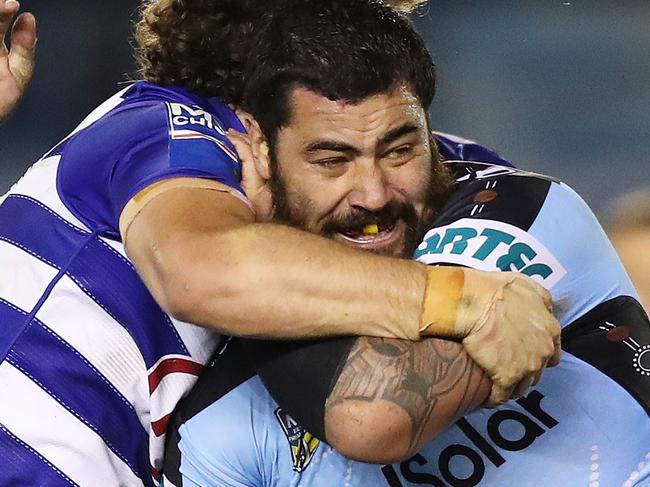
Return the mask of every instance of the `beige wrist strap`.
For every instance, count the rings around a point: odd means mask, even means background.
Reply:
[[[230,187],[220,182],[208,179],[192,177],[180,177],[159,181],[148,186],[132,197],[124,208],[120,216],[119,223],[119,229],[123,244],[126,244],[127,234],[130,226],[136,217],[148,203],[158,196],[172,189],[185,188],[207,189],[224,192],[228,192],[244,202],[250,207],[250,203],[242,194]]]
[[[451,337],[457,337],[456,323],[465,283],[465,277],[463,269],[459,267],[427,267],[427,281],[420,322],[420,335],[424,336]]]

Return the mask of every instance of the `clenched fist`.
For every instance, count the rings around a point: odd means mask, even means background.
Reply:
[[[431,268],[428,290],[432,297],[425,302],[422,334],[461,339],[465,350],[479,366],[485,370],[494,384],[486,406],[494,406],[512,398],[521,397],[530,386],[538,382],[545,367],[556,365],[560,358],[560,325],[552,314],[552,303],[549,293],[532,279],[521,274],[509,272],[488,272],[456,267],[440,268]],[[443,286],[446,290],[445,300],[435,297],[434,292],[439,295]]]

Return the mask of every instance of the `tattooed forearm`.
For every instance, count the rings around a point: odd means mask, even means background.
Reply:
[[[326,411],[349,401],[387,401],[397,406],[409,416],[412,424],[409,452],[416,450],[447,426],[470,410],[476,408],[484,400],[490,389],[481,371],[471,360],[458,343],[436,339],[429,339],[417,342],[360,337],[352,349],[326,404]]]

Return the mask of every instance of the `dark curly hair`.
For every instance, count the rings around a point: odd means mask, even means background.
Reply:
[[[287,0],[261,29],[249,57],[244,75],[246,82],[241,106],[255,117],[273,149],[278,131],[291,121],[291,94],[296,87],[302,87],[327,98],[352,104],[403,85],[407,86],[418,99],[422,107],[427,110],[435,95],[436,83],[435,65],[423,41],[407,18],[382,2],[374,0]]]
[[[140,19],[136,27],[136,55],[142,78],[156,84],[182,86],[191,91],[210,96],[219,96],[231,103],[238,103],[241,99],[243,84],[243,68],[257,31],[269,10],[278,0],[146,0],[142,7]]]
[[[258,32],[274,9],[281,4],[283,0],[145,0],[142,6],[140,19],[136,26],[136,56],[141,77],[153,83],[164,85],[178,85],[195,92],[209,96],[219,96],[229,103],[239,104],[242,98],[243,86],[243,69]],[[410,11],[427,0],[387,0],[387,4],[400,11]]]

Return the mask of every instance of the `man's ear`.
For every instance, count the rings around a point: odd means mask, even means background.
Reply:
[[[270,153],[270,149],[267,140],[262,131],[256,119],[250,114],[242,110],[238,109],[236,113],[239,118],[242,122],[249,136],[251,149],[256,170],[260,177],[267,181],[271,178]]]

